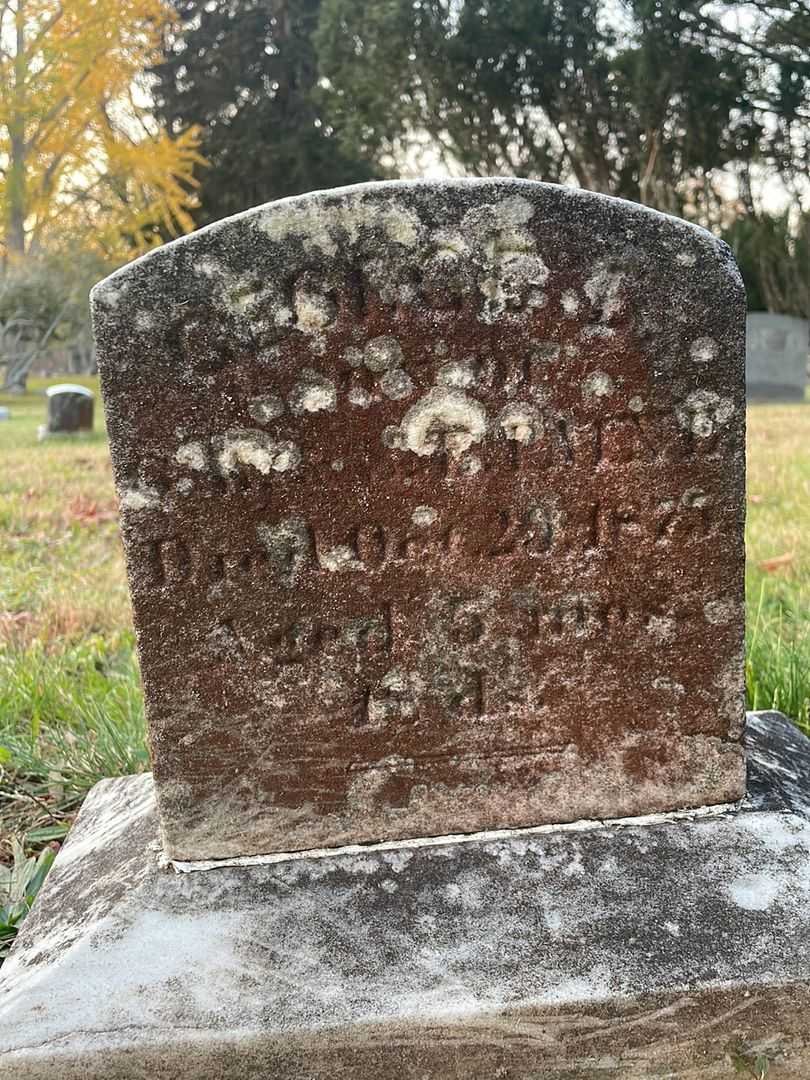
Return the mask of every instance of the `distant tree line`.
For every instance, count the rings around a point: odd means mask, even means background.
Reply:
[[[517,175],[562,182],[631,199],[706,225],[726,236],[739,255],[753,302],[781,310],[810,310],[806,217],[800,214],[810,168],[810,0],[511,0],[229,0],[223,3],[183,0],[164,44],[165,60],[154,68],[156,113],[174,137],[197,128],[206,160],[195,219],[200,225],[266,200],[322,187],[421,170],[440,163],[455,175]],[[769,185],[784,194],[791,209],[784,214],[766,211],[762,199]]]
[[[22,390],[27,372],[44,350],[63,345],[91,364],[86,291],[94,280],[133,256],[183,232],[264,201],[317,188],[443,169],[454,175],[514,175],[568,183],[638,201],[710,227],[732,244],[746,280],[750,306],[810,316],[810,0],[179,0],[173,8],[164,0],[10,0],[0,6],[0,385]]]

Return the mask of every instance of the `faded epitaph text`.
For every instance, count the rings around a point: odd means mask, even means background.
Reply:
[[[614,817],[732,800],[742,795],[742,516],[744,481],[744,298],[729,250],[700,229],[616,200],[527,181],[379,184],[299,197],[249,211],[158,250],[97,285],[93,298],[100,367],[138,638],[160,811],[168,852],[176,858],[200,859],[598,817]]]

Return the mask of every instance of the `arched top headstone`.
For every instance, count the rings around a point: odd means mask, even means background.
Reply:
[[[65,383],[52,385],[45,389],[47,404],[47,423],[39,429],[40,439],[54,434],[72,434],[84,431],[91,431],[93,426],[94,398],[92,391],[82,385]]]
[[[254,209],[158,249],[103,281],[93,292],[94,323],[140,652],[158,797],[167,849],[174,858],[197,859],[647,812],[733,800],[742,794],[742,530],[744,478],[744,294],[730,250],[699,228],[626,202],[545,184],[488,180],[376,184],[305,195]]]
[[[74,394],[82,397],[93,398],[94,396],[90,389],[82,385],[66,383],[52,385],[46,388],[45,393],[47,397],[66,394]]]

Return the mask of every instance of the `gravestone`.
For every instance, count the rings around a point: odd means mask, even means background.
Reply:
[[[805,1080],[810,1068],[806,1018],[810,1000],[810,742],[779,714],[749,714],[744,763],[740,745],[743,429],[742,291],[727,249],[696,228],[617,200],[536,184],[491,181],[363,187],[287,200],[221,223],[151,254],[104,282],[93,294],[101,367],[151,729],[155,774],[104,780],[91,791],[0,976],[0,1075],[22,1080],[265,1080],[461,1080],[723,1079],[744,1073]]]
[[[47,423],[45,427],[45,434],[66,434],[93,430],[94,396],[89,389],[77,384],[56,384],[48,387],[45,392],[47,399]]]
[[[192,860],[645,813],[735,800],[742,795],[742,526],[744,481],[743,289],[729,251],[706,232],[630,204],[529,181],[375,185],[298,197],[239,215],[156,251],[111,276],[92,293],[99,362],[139,646],[163,836],[171,857]]]
[[[754,312],[747,316],[746,373],[746,394],[749,401],[804,401],[807,382],[809,352],[808,321],[800,318],[766,312]]]
[[[11,416],[10,410],[6,407],[0,407],[0,421],[9,420]]]

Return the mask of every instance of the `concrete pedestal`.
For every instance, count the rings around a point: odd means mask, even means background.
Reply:
[[[25,1080],[257,1079],[454,1078],[729,1078],[760,1053],[769,1061],[768,1079],[809,1077],[810,1067],[810,742],[777,713],[749,715],[749,792],[740,808],[313,853],[180,874],[162,860],[150,775],[101,782],[92,792],[0,977],[0,1075]]]

